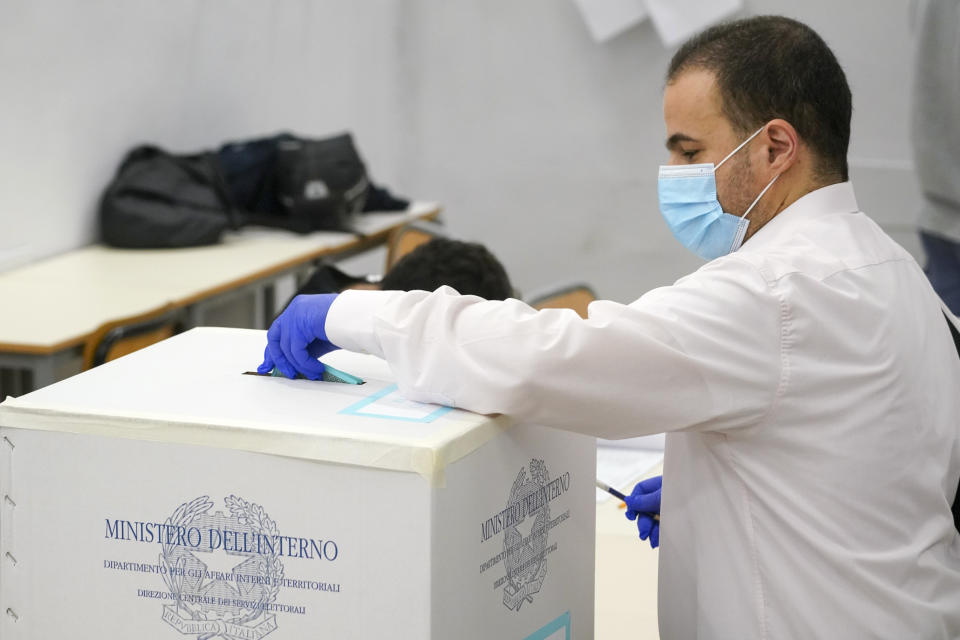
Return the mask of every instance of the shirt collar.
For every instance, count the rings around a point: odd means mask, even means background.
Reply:
[[[859,211],[852,183],[848,181],[834,184],[811,191],[797,200],[770,220],[741,247],[741,251],[752,251],[760,249],[779,238],[799,220],[810,219],[830,214],[845,213],[854,213]]]

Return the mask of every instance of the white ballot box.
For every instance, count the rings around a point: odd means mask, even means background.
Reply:
[[[214,640],[349,639],[563,640],[591,638],[594,627],[595,448],[593,438],[402,399],[383,360],[340,351],[323,360],[366,381],[360,385],[243,375],[261,363],[265,332],[209,328],[195,329],[105,365],[0,405],[0,636],[4,640],[95,639],[113,638]]]

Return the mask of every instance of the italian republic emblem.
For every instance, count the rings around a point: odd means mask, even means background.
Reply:
[[[546,554],[550,516],[549,501],[537,499],[544,491],[550,480],[544,461],[533,458],[529,464],[529,479],[525,468],[521,468],[513,483],[507,505],[508,510],[520,503],[524,504],[525,518],[504,528],[503,551],[503,561],[508,580],[503,593],[503,602],[509,609],[518,611],[524,602],[533,602],[533,595],[539,592],[547,574],[547,561]],[[530,526],[528,535],[524,536],[518,525],[525,523]]]
[[[216,536],[240,537],[245,540],[260,540],[261,536],[271,539],[279,534],[276,523],[267,515],[261,506],[231,494],[223,500],[228,512],[219,511],[209,513],[215,504],[207,496],[201,496],[180,505],[166,521],[166,526],[200,531],[202,544],[184,546],[163,543],[159,563],[167,569],[163,576],[170,593],[176,600],[175,604],[163,606],[162,619],[183,635],[197,635],[197,640],[259,640],[277,628],[276,615],[268,612],[277,595],[283,574],[283,566],[278,555],[254,552],[235,543],[231,547]]]

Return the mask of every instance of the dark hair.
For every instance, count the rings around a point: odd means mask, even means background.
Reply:
[[[668,84],[686,69],[699,68],[713,72],[720,92],[724,114],[739,133],[748,135],[771,119],[781,118],[789,122],[818,157],[815,170],[821,179],[848,179],[847,152],[849,146],[852,99],[845,75],[834,54],[820,36],[807,25],[782,16],[759,16],[717,25],[691,38],[673,56],[667,74]]]
[[[421,290],[432,291],[443,285],[448,285],[465,295],[476,295],[489,300],[503,300],[512,296],[512,287],[503,266],[483,245],[439,237],[435,238],[413,250],[402,258],[385,274],[380,284],[383,290]]]

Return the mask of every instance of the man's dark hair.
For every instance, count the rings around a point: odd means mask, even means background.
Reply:
[[[421,290],[432,291],[443,285],[448,285],[465,295],[476,295],[489,300],[503,300],[513,295],[511,284],[501,263],[482,245],[440,237],[435,238],[413,250],[402,258],[385,274],[380,284],[383,290]]]
[[[683,71],[696,68],[707,70],[714,74],[722,101],[724,114],[738,133],[747,136],[771,119],[780,118],[790,123],[819,159],[814,169],[821,180],[848,180],[847,156],[852,108],[851,93],[844,73],[834,54],[820,36],[808,26],[794,20],[779,16],[759,16],[731,22],[712,27],[688,40],[673,57],[666,76],[668,85]]]

